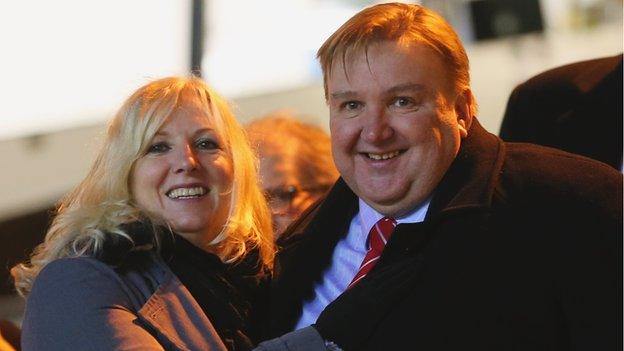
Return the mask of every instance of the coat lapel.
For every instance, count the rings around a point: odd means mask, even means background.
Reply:
[[[427,214],[427,221],[432,220],[441,215],[458,210],[486,208],[490,206],[495,193],[501,190],[496,188],[500,174],[503,170],[503,164],[505,153],[505,146],[500,139],[489,133],[474,119],[468,136],[462,143],[460,151],[436,188],[434,195]]]
[[[271,303],[270,337],[276,337],[292,330],[300,315],[303,301],[313,297],[314,291],[314,284],[321,279],[324,271],[330,264],[334,248],[339,240],[346,234],[351,220],[358,210],[357,197],[351,191],[343,180],[339,179],[323,201],[318,204],[306,214],[302,215],[299,221],[291,226],[292,229],[283,243],[284,248],[278,253],[275,275],[272,286]]]
[[[178,350],[216,350],[223,351],[227,350],[210,321],[206,316],[189,292],[171,272],[167,272],[162,283],[139,311],[139,319],[155,330],[158,338],[162,338]]]

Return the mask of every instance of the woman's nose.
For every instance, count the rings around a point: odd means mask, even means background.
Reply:
[[[189,145],[185,145],[182,149],[178,157],[177,156],[175,171],[176,173],[187,172],[197,169],[199,164],[197,156],[193,148]]]

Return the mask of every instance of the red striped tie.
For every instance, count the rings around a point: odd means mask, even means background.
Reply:
[[[347,288],[349,289],[366,276],[375,265],[381,255],[382,252],[393,231],[397,224],[393,218],[384,217],[377,222],[375,224],[371,229],[368,236],[368,243],[369,247],[366,255],[357,273]]]

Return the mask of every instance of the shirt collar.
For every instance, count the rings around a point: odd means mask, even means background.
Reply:
[[[359,197],[359,214],[358,214],[360,221],[361,232],[364,238],[366,238],[371,229],[377,221],[378,221],[385,216],[378,212]],[[421,203],[410,212],[403,216],[395,219],[397,224],[406,223],[414,223],[423,222],[424,220],[431,201],[431,195],[426,200]]]

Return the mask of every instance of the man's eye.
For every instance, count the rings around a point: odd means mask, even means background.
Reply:
[[[357,101],[348,101],[344,103],[343,104],[343,108],[347,110],[354,110],[358,109],[361,105],[361,103]]]
[[[396,98],[393,104],[397,107],[408,107],[413,105],[413,103],[411,99],[409,98],[403,97],[400,97]]]
[[[202,139],[198,141],[197,140],[196,147],[199,149],[205,150],[209,150],[218,149],[219,145],[214,141],[210,139]]]
[[[161,143],[155,143],[150,146],[147,151],[147,153],[152,154],[156,154],[163,153],[169,150],[171,148],[165,143]]]

